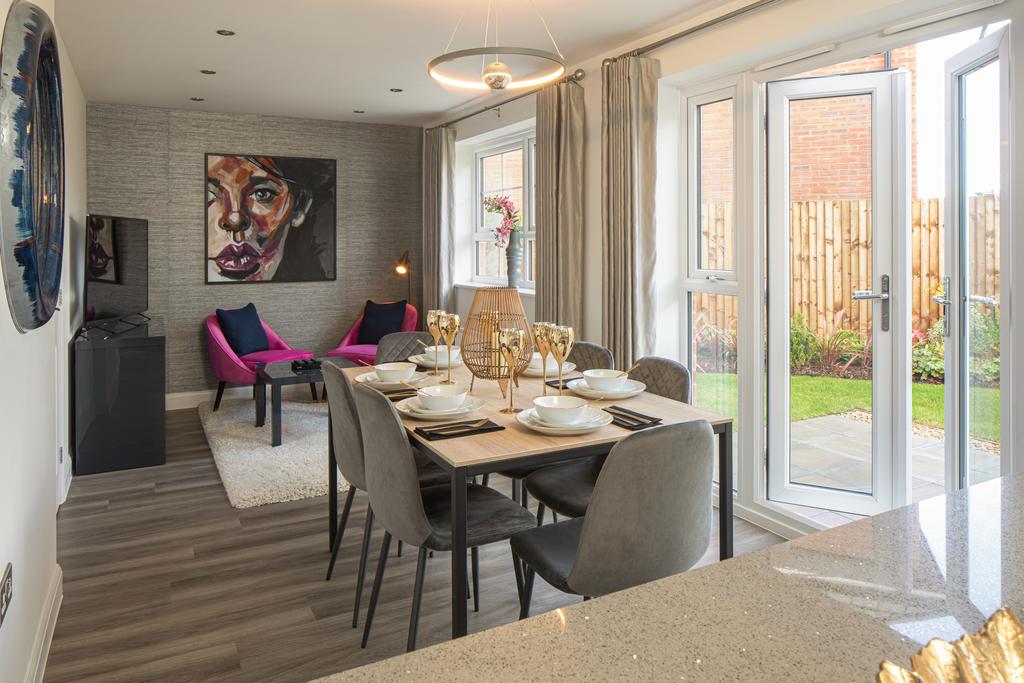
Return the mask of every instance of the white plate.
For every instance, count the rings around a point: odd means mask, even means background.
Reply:
[[[434,362],[430,360],[423,354],[416,354],[408,358],[408,361],[415,363],[421,367],[432,369],[434,368]],[[452,358],[451,367],[454,368],[461,367],[463,363],[461,356],[458,358]],[[439,362],[437,366],[439,370],[446,370],[448,366],[447,361],[443,362]]]
[[[366,384],[376,389],[387,390],[392,390],[406,388],[406,385],[400,382],[383,382],[378,379],[376,371],[372,371],[356,376],[355,381]],[[424,381],[429,376],[424,372],[415,372],[407,381],[409,384],[416,385]]]
[[[543,377],[543,367],[528,367],[521,373],[521,376],[532,377]],[[574,363],[566,362],[563,366],[563,375],[570,372],[574,371],[576,367]],[[557,369],[549,369],[547,373],[548,379],[557,379]]]
[[[566,386],[573,392],[585,398],[601,400],[619,400],[629,398],[644,392],[647,389],[645,384],[636,380],[626,379],[625,386],[622,390],[612,392],[606,391],[598,391],[593,389],[588,386],[584,378],[578,378],[567,382]]]
[[[484,405],[484,401],[476,397],[468,396],[462,406],[458,409],[446,411],[424,411],[420,406],[418,397],[414,396],[397,402],[394,406],[399,413],[407,417],[426,420],[437,420],[464,416],[477,410]]]
[[[602,428],[612,422],[613,416],[605,411],[587,406],[585,413],[585,419],[578,424],[563,426],[553,426],[541,421],[532,407],[517,414],[517,420],[524,426],[534,431],[550,435],[561,435],[565,436],[586,434]]]

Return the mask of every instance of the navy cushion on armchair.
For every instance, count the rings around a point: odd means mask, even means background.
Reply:
[[[239,356],[269,349],[269,341],[254,304],[250,303],[241,309],[217,309],[216,314],[225,338],[235,353]]]
[[[357,344],[378,344],[381,338],[388,334],[402,331],[402,326],[406,313],[407,301],[404,300],[392,303],[378,304],[368,300],[365,306],[357,340]]]

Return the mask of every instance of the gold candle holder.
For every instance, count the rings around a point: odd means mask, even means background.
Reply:
[[[460,329],[461,325],[460,315],[447,313],[440,317],[439,326],[440,330],[443,336],[447,347],[448,365],[447,379],[440,383],[450,385],[455,383],[452,378],[452,347]]]
[[[535,322],[532,326],[534,344],[540,354],[542,362],[542,395],[546,395],[547,386],[546,363],[547,358],[550,354],[549,339],[548,341],[549,330],[553,325],[552,323],[542,322]]]
[[[426,322],[428,332],[432,338],[434,347],[434,369],[430,374],[435,376],[439,375],[437,352],[437,348],[442,335],[439,325],[441,316],[446,315],[446,311],[438,309],[427,311]]]
[[[499,411],[506,414],[520,413],[520,409],[514,407],[513,400],[515,373],[516,366],[522,354],[526,339],[525,331],[517,328],[501,328],[498,333],[499,348],[508,368],[508,387],[509,403],[508,407]]]
[[[549,348],[558,365],[559,396],[563,395],[563,366],[571,351],[574,341],[574,330],[570,326],[556,326],[549,327],[548,338]]]

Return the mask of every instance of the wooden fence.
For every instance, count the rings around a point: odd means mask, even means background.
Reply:
[[[839,327],[868,334],[871,324],[871,302],[852,300],[852,291],[872,289],[871,256],[873,229],[870,200],[819,200],[792,203],[790,208],[791,272],[791,317],[802,315],[808,327],[818,335],[827,335]],[[915,330],[927,331],[943,315],[940,306],[932,301],[932,295],[940,292],[945,269],[943,204],[940,199],[914,199],[911,208],[911,297],[912,324]],[[998,199],[991,195],[983,194],[970,197],[969,208],[972,218],[973,252],[969,261],[974,293],[995,297],[999,296]],[[706,268],[735,268],[732,238],[732,209],[728,204],[708,204],[702,207],[701,261]],[[694,297],[694,316],[720,329],[734,328],[736,316],[736,297],[700,294]]]

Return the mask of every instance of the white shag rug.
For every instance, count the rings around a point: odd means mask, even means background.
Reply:
[[[231,505],[236,508],[245,508],[320,496],[328,494],[327,465],[328,432],[327,404],[286,400],[282,402],[282,445],[271,447],[271,420],[269,399],[265,424],[262,428],[255,427],[255,408],[253,400],[234,399],[222,401],[219,411],[213,412],[211,401],[198,406],[199,415],[219,473]],[[339,491],[347,491],[348,485],[339,475]]]

